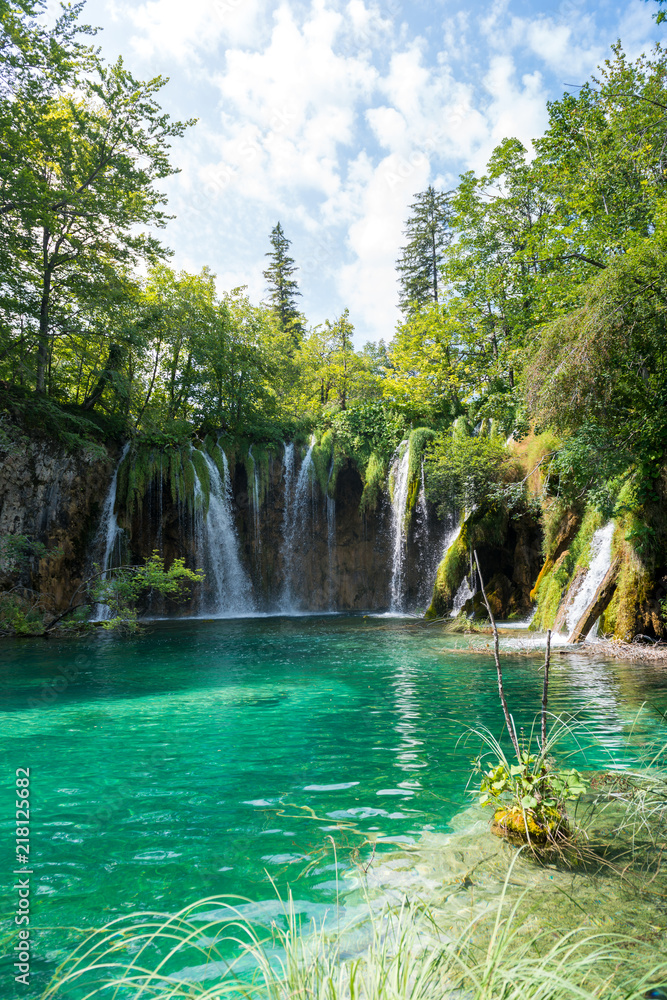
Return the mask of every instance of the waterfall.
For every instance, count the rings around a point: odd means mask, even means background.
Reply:
[[[259,471],[253,455],[251,446],[249,449],[249,456],[252,462],[253,470],[252,482],[250,486],[252,498],[253,520],[254,534],[256,550],[259,551],[261,547],[260,520],[260,486]]]
[[[615,526],[613,520],[608,523],[594,533],[590,545],[590,559],[588,571],[566,614],[566,626],[568,634],[571,634],[586,609],[591,603],[611,564],[611,546]]]
[[[295,611],[293,588],[294,576],[294,555],[297,539],[303,537],[308,513],[308,500],[313,503],[314,470],[312,454],[316,439],[312,438],[310,445],[295,481],[294,468],[294,444],[285,445],[284,458],[284,501],[282,549],[284,572],[284,581],[280,604],[281,612],[290,613]]]
[[[327,529],[328,563],[329,601],[329,609],[333,611],[333,588],[334,566],[334,557],[336,546],[336,506],[335,499],[329,495],[329,488],[334,468],[334,456],[332,452],[331,463],[328,476],[326,498]]]
[[[404,440],[397,449],[392,462],[390,473],[390,480],[392,492],[392,568],[390,610],[394,612],[404,611],[404,571],[406,555],[406,545],[405,520],[408,489],[409,459],[409,448],[408,441]]]
[[[129,440],[124,446],[117,464],[103,505],[102,514],[94,545],[95,549],[99,551],[104,546],[100,568],[104,571],[103,578],[107,576],[107,571],[122,562],[122,541],[125,533],[118,524],[115,510],[117,495],[117,486],[119,469],[127,455],[130,447]],[[111,611],[107,605],[97,604],[90,621],[101,621],[108,620]]]
[[[450,613],[450,617],[454,618],[458,616],[467,601],[471,598],[475,596],[476,591],[471,589],[470,582],[466,575],[462,581],[455,595],[452,609]]]
[[[120,466],[126,457],[130,447],[129,441],[124,446],[118,463],[114,472],[104,504],[100,525],[97,538],[104,541],[104,552],[101,567],[105,571],[109,569],[122,558],[121,543],[124,533],[118,524],[115,509],[116,503],[118,475]]]
[[[219,616],[252,613],[255,609],[250,581],[242,565],[239,550],[239,543],[233,518],[230,475],[226,455],[222,452],[224,476],[221,475],[217,465],[207,453],[202,452],[210,474],[210,494],[208,510],[205,519],[203,515],[203,499],[199,479],[195,480],[195,540],[197,563],[205,572],[208,596],[203,599],[200,611],[204,614]]]

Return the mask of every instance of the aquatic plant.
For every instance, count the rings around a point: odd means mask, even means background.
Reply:
[[[533,732],[529,737],[527,745],[518,738],[505,693],[499,651],[499,636],[495,620],[486,592],[476,550],[474,556],[482,595],[493,631],[495,662],[499,696],[507,730],[515,755],[514,763],[508,760],[498,740],[487,730],[474,731],[487,746],[492,756],[490,767],[484,754],[476,760],[475,771],[481,774],[480,804],[494,804],[495,810],[492,832],[534,843],[554,842],[570,835],[566,803],[577,800],[586,789],[586,785],[578,770],[553,763],[552,751],[568,727],[560,723],[547,736],[547,718],[551,631],[547,631],[539,737],[535,741],[537,749],[533,750]]]
[[[577,800],[586,790],[586,784],[577,769],[554,765],[552,754],[561,737],[571,729],[568,725],[562,724],[551,730],[548,738],[535,750],[529,749],[533,743],[532,732],[526,748],[519,740],[519,753],[514,763],[507,758],[500,743],[489,730],[475,729],[474,735],[486,745],[491,761],[490,765],[486,754],[479,756],[475,764],[475,771],[481,775],[479,801],[481,805],[492,805],[495,811],[492,831],[508,837],[540,844],[568,835],[569,831],[566,804]]]
[[[459,933],[438,926],[438,913],[407,900],[391,909],[369,907],[352,927],[332,926],[336,918],[303,926],[289,896],[278,919],[272,920],[270,930],[250,922],[241,912],[244,901],[221,897],[205,898],[173,915],[152,912],[138,913],[117,919],[88,937],[62,964],[40,1000],[92,998],[108,995],[149,996],[155,1000],[219,1000],[242,997],[269,1000],[300,996],[318,1000],[437,1000],[461,995],[469,1000],[582,1000],[604,996],[605,1000],[638,1000],[659,985],[667,973],[667,962],[645,943],[623,935],[604,935],[576,927],[560,934],[535,925],[528,892],[521,893],[511,906],[507,895],[513,864],[500,890],[496,906],[482,916],[464,924]],[[365,943],[355,946],[355,930]]]

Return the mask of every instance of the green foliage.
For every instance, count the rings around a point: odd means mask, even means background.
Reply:
[[[372,512],[376,510],[386,484],[387,470],[387,464],[377,453],[372,452],[367,463],[364,473],[364,486],[360,503],[360,509],[362,513]]]
[[[0,571],[9,575],[14,575],[30,567],[34,560],[43,558],[47,553],[47,549],[44,544],[25,535],[11,535],[0,536]],[[48,554],[55,555],[60,553],[53,550]]]
[[[667,14],[664,10],[660,10],[653,15],[655,20],[659,24],[665,22],[667,19]],[[667,2],[667,0],[655,0],[660,6],[664,6]],[[651,0],[645,0],[645,2],[651,2]]]
[[[577,800],[587,789],[580,773],[575,769],[558,768],[549,769],[541,755],[522,753],[520,762],[513,764],[503,759],[488,766],[477,765],[481,775],[479,803],[483,805],[490,804],[497,810],[505,805],[510,813],[515,811],[523,817],[525,828],[532,833],[529,817],[534,819],[537,828],[552,833],[562,823],[565,803]]]
[[[444,518],[453,512],[465,510],[470,511],[477,507],[486,507],[494,486],[510,478],[514,470],[512,461],[504,445],[495,438],[483,437],[469,437],[447,434],[433,441],[428,450],[426,486],[427,497],[436,504],[440,516]]]
[[[490,805],[496,809],[496,821],[511,831],[541,839],[553,840],[557,835],[568,832],[566,804],[577,800],[586,790],[586,784],[578,770],[554,763],[553,754],[555,747],[571,729],[567,724],[560,722],[551,728],[543,745],[537,740],[533,750],[533,733],[526,741],[522,736],[518,746],[519,756],[514,760],[508,759],[500,743],[487,729],[473,730],[472,735],[481,740],[486,748],[474,762],[474,772],[480,776],[479,800],[481,805]]]
[[[364,470],[373,452],[387,463],[403,437],[405,432],[405,422],[401,415],[380,403],[369,403],[355,406],[335,415],[332,420],[332,427],[335,437],[336,448],[355,461],[358,467]]]
[[[110,607],[110,617],[101,623],[103,628],[110,631],[136,632],[139,628],[138,617],[138,605],[142,598],[155,594],[174,600],[185,600],[189,595],[191,585],[201,582],[205,577],[201,570],[194,571],[186,568],[183,559],[175,559],[169,569],[165,569],[163,559],[157,551],[141,566],[123,566],[109,570],[103,575],[99,575],[90,588],[90,598],[92,602]]]
[[[302,319],[296,305],[296,298],[300,296],[297,281],[292,277],[297,270],[294,260],[288,254],[290,243],[283,231],[279,221],[271,232],[270,239],[272,250],[266,254],[270,262],[263,274],[268,286],[269,300],[276,315],[282,331],[289,336],[294,348],[298,347],[302,330]]]
[[[332,471],[332,462],[334,447],[334,432],[330,429],[320,435],[319,440],[313,448],[311,456],[315,470],[316,476],[322,495],[326,495],[329,488],[329,482]]]
[[[17,592],[6,591],[0,593],[0,636],[20,636],[43,635],[45,631],[45,615],[44,610],[39,601]]]
[[[84,414],[79,407],[61,406],[58,402],[43,397],[19,387],[13,387],[3,392],[0,411],[6,413],[11,421],[33,438],[42,438],[54,441],[68,451],[75,454],[87,449],[102,460],[108,457],[104,444],[107,440],[117,438],[120,426],[116,421],[101,419],[99,415]]]
[[[433,302],[437,304],[442,295],[440,270],[444,260],[444,251],[452,239],[451,223],[452,219],[451,193],[438,192],[430,185],[426,191],[416,195],[416,201],[410,206],[411,212],[404,233],[408,240],[397,263],[400,286],[400,309],[408,315]]]

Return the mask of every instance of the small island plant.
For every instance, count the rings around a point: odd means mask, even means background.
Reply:
[[[475,730],[488,749],[475,760],[475,773],[480,775],[479,801],[481,805],[492,805],[495,809],[491,832],[508,839],[540,845],[568,838],[571,834],[566,804],[575,801],[586,791],[586,783],[578,770],[558,765],[552,755],[555,745],[569,728],[561,723],[547,735],[547,712],[551,631],[547,635],[541,714],[540,738],[534,741],[532,731],[528,741],[518,737],[505,694],[500,660],[498,629],[485,591],[476,551],[475,558],[482,594],[494,635],[494,653],[500,699],[515,757],[514,763],[508,759],[499,741],[487,730]]]

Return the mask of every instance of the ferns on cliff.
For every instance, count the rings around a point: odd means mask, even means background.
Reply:
[[[249,492],[253,497],[253,503],[255,500],[255,490],[254,485],[256,476],[257,484],[257,502],[260,507],[264,504],[268,496],[269,490],[269,476],[270,460],[273,448],[260,445],[253,444],[250,455],[252,479],[249,478]]]
[[[436,432],[429,428],[421,427],[414,430],[410,433],[408,446],[409,450],[408,471],[408,490],[405,515],[407,528],[417,503],[421,485],[422,462],[427,445],[437,437]]]
[[[363,474],[364,486],[359,508],[364,513],[375,511],[378,507],[378,503],[386,485],[387,465],[379,454],[372,452]]]
[[[332,471],[331,465],[334,449],[334,436],[333,431],[329,428],[321,437],[319,441],[313,448],[311,456],[315,470],[317,481],[323,495],[326,495],[330,485],[330,475]]]

